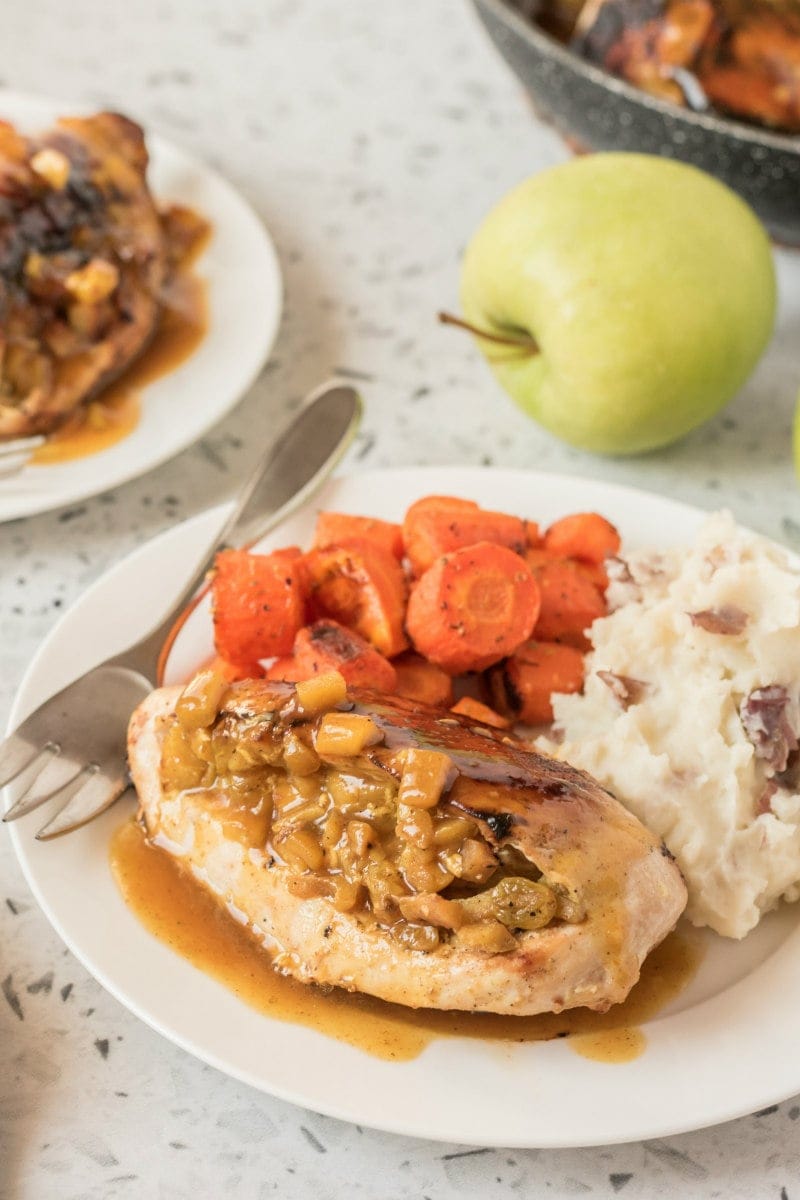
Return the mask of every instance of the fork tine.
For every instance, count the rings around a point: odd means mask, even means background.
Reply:
[[[0,461],[7,457],[12,457],[21,453],[30,453],[44,443],[45,439],[44,435],[32,435],[32,436],[16,438],[5,442],[0,443]]]
[[[49,800],[59,800],[67,803],[72,797],[84,784],[89,777],[94,774],[95,770],[94,766],[88,766],[81,769],[70,779],[62,784],[60,788],[51,791],[44,799]],[[21,800],[23,804],[27,797],[22,797]],[[25,815],[22,811],[19,816]],[[9,813],[14,813],[12,808]],[[11,819],[16,819],[15,814]],[[6,814],[6,820],[10,814]],[[33,808],[39,806],[34,804]],[[33,811],[29,807],[28,811]]]
[[[55,748],[46,748],[45,761],[24,792],[4,815],[2,819],[6,823],[16,820],[39,807],[64,788],[81,774],[81,768],[69,760],[61,757]]]
[[[0,787],[4,787],[29,766],[33,763],[46,747],[33,747],[29,742],[13,733],[0,744]]]
[[[37,832],[36,839],[40,841],[46,841],[73,831],[98,816],[118,800],[131,786],[125,774],[116,774],[111,778],[101,770],[96,769],[89,774],[83,772],[81,780],[67,786],[71,793],[67,802],[54,817]],[[75,783],[79,785],[72,791]]]
[[[4,480],[20,473],[24,467],[29,463],[29,456],[20,456],[15,459],[0,460],[0,479]]]
[[[34,451],[46,440],[41,435],[32,437],[16,439],[10,442],[0,443],[0,478],[4,478],[18,472],[29,463]]]

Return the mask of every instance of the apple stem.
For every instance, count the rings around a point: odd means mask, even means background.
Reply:
[[[440,323],[464,329],[475,336],[497,344],[513,346],[526,350],[531,354],[539,354],[539,347],[536,341],[529,335],[521,333],[517,336],[502,335],[484,330],[459,317],[444,311],[440,311],[437,316]]]

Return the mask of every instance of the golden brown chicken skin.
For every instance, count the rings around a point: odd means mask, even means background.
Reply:
[[[258,681],[228,686],[206,673],[182,693],[176,688],[158,690],[133,714],[129,742],[130,764],[148,834],[258,936],[279,969],[301,980],[360,991],[408,1006],[524,1015],[584,1005],[602,1011],[626,997],[647,954],[673,927],[686,903],[686,891],[680,873],[660,842],[587,775],[469,720],[365,692],[345,692],[323,679],[295,686]]]

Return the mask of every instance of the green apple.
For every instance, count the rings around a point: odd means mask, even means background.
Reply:
[[[461,301],[466,322],[484,334],[477,341],[499,381],[523,409],[555,435],[580,448],[605,454],[633,454],[670,443],[715,414],[744,383],[769,341],[774,323],[776,292],[774,267],[767,234],[749,207],[730,189],[696,168],[667,159],[628,153],[605,153],[578,158],[545,171],[516,187],[490,212],[469,243],[463,263]]]

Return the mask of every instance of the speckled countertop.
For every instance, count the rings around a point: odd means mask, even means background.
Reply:
[[[616,462],[586,457],[550,440],[498,393],[468,340],[435,324],[435,310],[455,303],[459,254],[482,213],[513,183],[566,154],[556,135],[539,124],[462,0],[409,0],[399,5],[358,0],[70,0],[28,0],[3,12],[2,84],[123,110],[216,164],[250,199],[275,236],[286,281],[287,305],[275,354],[251,395],[201,442],[149,476],[76,506],[0,527],[0,705],[3,719],[33,650],[62,613],[111,564],[164,529],[227,495],[253,456],[257,434],[335,367],[359,373],[369,410],[351,466],[439,462],[492,463],[553,469],[638,485],[707,507],[726,505],[743,521],[800,549],[800,495],[787,458],[791,411],[799,377],[800,255],[778,254],[782,298],[779,331],[756,376],[726,413],[677,446],[648,458]],[[643,1144],[570,1152],[507,1152],[410,1141],[325,1119],[257,1093],[200,1064],[156,1035],[105,994],[62,945],[33,902],[5,837],[0,840],[0,1200],[235,1197],[338,1198],[569,1196],[684,1197],[800,1198],[800,1100],[715,1129]]]

